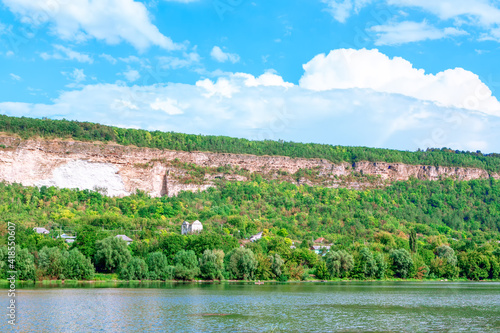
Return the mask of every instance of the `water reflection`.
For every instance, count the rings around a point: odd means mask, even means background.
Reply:
[[[23,285],[18,297],[19,307],[17,331],[26,332],[160,332],[277,332],[281,331],[320,332],[336,331],[411,332],[431,331],[442,332],[476,331],[481,332],[500,331],[500,283],[356,283],[267,284],[263,285],[243,284],[185,284],[156,282],[152,283],[110,283],[47,285],[42,288],[31,284]],[[5,321],[0,324],[1,332],[9,330]],[[7,304],[6,292],[0,296],[2,304]]]

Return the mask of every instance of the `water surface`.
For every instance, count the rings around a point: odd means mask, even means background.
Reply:
[[[303,283],[254,285],[250,284],[122,284],[115,288],[105,288],[109,285],[88,285],[84,288],[72,288],[68,285],[55,287],[22,289],[18,296],[18,323],[15,331],[24,332],[367,332],[500,332],[500,283],[403,283],[368,283],[350,282],[346,283]],[[7,292],[4,288],[0,297],[1,304],[8,305]],[[4,319],[0,325],[0,331],[7,332],[10,328]]]

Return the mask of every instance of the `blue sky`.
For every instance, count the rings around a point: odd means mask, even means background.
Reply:
[[[388,0],[382,1],[360,0],[257,1],[243,0],[156,0],[144,1],[122,0],[0,0],[0,113],[16,116],[63,118],[127,127],[201,134],[215,134],[239,137],[392,148],[408,150],[431,147],[450,147],[456,149],[500,153],[500,69],[498,65],[500,40],[500,2],[484,0]]]

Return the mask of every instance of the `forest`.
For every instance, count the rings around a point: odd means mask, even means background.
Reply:
[[[0,184],[0,219],[5,222],[0,225],[0,265],[6,265],[9,251],[7,244],[7,221],[16,225],[16,262],[19,280],[73,279],[78,280],[104,279],[111,277],[127,280],[194,280],[298,280],[423,278],[483,280],[500,278],[500,182],[495,179],[467,181],[422,181],[413,179],[377,189],[357,190],[314,187],[264,179],[256,173],[249,182],[219,181],[216,187],[199,193],[182,192],[176,197],[153,198],[142,192],[126,197],[108,197],[94,191],[63,189],[52,187],[24,187],[18,184]],[[181,223],[185,221],[201,220],[204,228],[200,234],[180,235]],[[68,244],[59,236],[64,234],[76,236],[75,242]],[[44,227],[51,232],[47,235],[35,233],[33,227]],[[251,243],[248,238],[262,231],[264,237]],[[129,245],[115,235],[126,235],[134,241]],[[331,246],[316,252],[312,250],[312,245]],[[315,242],[320,236],[324,239],[321,244]]]
[[[83,141],[113,142],[124,145],[186,151],[205,151],[221,153],[237,153],[242,154],[287,156],[297,158],[321,158],[336,163],[344,162],[353,163],[361,161],[399,163],[418,165],[447,166],[480,168],[492,172],[500,172],[500,154],[483,154],[479,151],[473,152],[455,150],[448,148],[430,148],[424,151],[420,150],[414,152],[362,147],[351,147],[309,143],[300,143],[268,140],[264,141],[253,141],[244,139],[221,136],[208,136],[166,132],[119,128],[92,123],[63,120],[59,120],[10,117],[5,115],[0,115],[0,132],[19,135],[22,139],[35,138],[65,138]]]

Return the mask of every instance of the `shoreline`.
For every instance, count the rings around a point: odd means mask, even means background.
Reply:
[[[422,283],[429,282],[456,283],[458,282],[463,283],[467,282],[472,283],[491,283],[500,282],[500,279],[473,280],[469,280],[462,278],[456,279],[395,279],[373,280],[342,279],[330,280],[310,280],[302,281],[298,280],[286,281],[268,280],[264,281],[252,280],[247,281],[241,280],[194,280],[190,281],[174,280],[120,280],[116,279],[110,280],[52,280],[30,281],[16,281],[17,286],[20,290],[23,287],[62,287],[66,285],[71,286],[98,286],[105,285],[111,288],[115,284],[125,284],[139,285],[178,284],[236,284],[257,285],[298,284],[312,284],[351,283],[370,283],[403,282],[418,282]],[[0,289],[9,289],[9,282],[4,279],[0,280]],[[119,288],[123,286],[114,286],[115,288]]]

